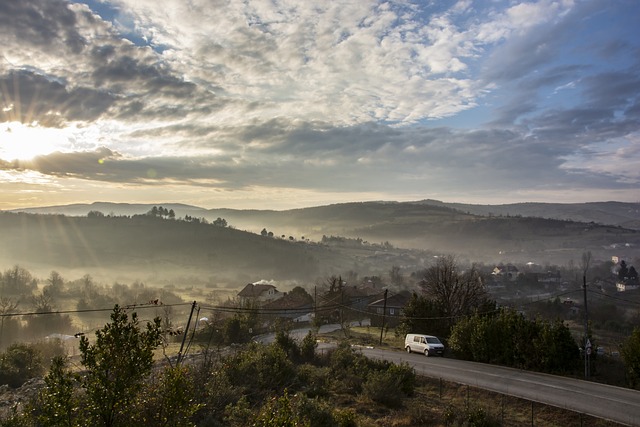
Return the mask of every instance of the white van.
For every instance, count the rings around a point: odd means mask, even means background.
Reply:
[[[440,340],[436,337],[431,335],[417,334],[407,334],[405,338],[405,348],[408,353],[415,352],[423,353],[427,356],[436,355],[443,356],[444,352],[444,346]]]

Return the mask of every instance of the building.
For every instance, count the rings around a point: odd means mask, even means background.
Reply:
[[[249,283],[237,294],[242,304],[249,302],[257,302],[259,305],[269,301],[273,301],[283,297],[283,293],[278,291],[275,286],[268,284],[257,284]]]
[[[371,314],[371,326],[382,326],[383,319],[384,317],[384,324],[390,326],[397,326],[401,320],[402,313],[404,308],[410,299],[410,294],[406,292],[395,294],[387,297],[386,302],[384,298],[371,302],[368,306],[368,310]]]

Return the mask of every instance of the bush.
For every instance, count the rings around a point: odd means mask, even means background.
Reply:
[[[308,364],[298,366],[297,373],[300,384],[303,384],[303,390],[307,396],[312,398],[319,397],[326,397],[330,395],[329,391],[330,387],[330,381],[332,374],[331,370],[327,367],[318,367]]]
[[[295,384],[296,378],[296,368],[288,358],[286,353],[277,345],[264,345],[253,343],[244,350],[222,360],[223,369],[232,385],[242,388],[249,395],[249,399],[254,402],[263,398],[265,393],[274,391],[278,393]]]
[[[137,395],[134,403],[136,409],[132,415],[131,421],[132,425],[156,426],[160,427],[164,426],[185,427],[194,425],[190,418],[200,409],[200,404],[195,403],[195,386],[197,379],[192,375],[192,371],[186,367],[178,366],[165,368],[162,372],[152,377]]]
[[[408,363],[404,362],[399,365],[393,364],[388,368],[387,372],[399,379],[398,380],[399,388],[403,395],[408,396],[413,396],[416,383],[416,376],[415,371]]]
[[[404,395],[401,384],[401,379],[388,370],[386,371],[379,371],[371,373],[366,381],[363,385],[363,395],[375,402],[391,408],[396,408],[401,406]]]
[[[0,353],[0,384],[6,384],[13,388],[19,387],[28,380],[40,376],[44,373],[45,369],[42,359],[42,354],[33,345],[18,343],[14,343],[8,347],[4,353]]]
[[[46,386],[39,393],[31,411],[30,416],[37,420],[37,425],[42,426],[74,426],[81,425],[84,417],[80,408],[78,393],[75,385],[77,382],[76,378],[68,368],[68,358],[61,356],[55,358],[52,362],[49,372],[44,379]]]
[[[315,399],[310,399],[303,395],[291,395],[285,390],[284,394],[279,397],[275,397],[268,401],[260,410],[254,421],[253,426],[270,426],[268,427],[293,426],[334,427],[337,423],[334,418],[332,409],[326,404],[322,403]]]

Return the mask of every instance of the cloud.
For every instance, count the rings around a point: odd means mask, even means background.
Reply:
[[[48,178],[152,188],[191,187],[206,191],[296,190],[332,194],[339,192],[379,195],[482,194],[576,188],[632,189],[638,178],[632,167],[612,167],[623,156],[636,164],[640,81],[639,62],[629,53],[639,51],[637,42],[602,17],[626,15],[633,1],[618,5],[599,1],[461,2],[317,2],[166,0],[161,6],[150,0],[75,3],[59,0],[8,0],[0,3],[0,40],[4,41],[0,70],[0,123],[22,122],[30,127],[66,129],[69,141],[30,160],[0,163],[0,170]]]

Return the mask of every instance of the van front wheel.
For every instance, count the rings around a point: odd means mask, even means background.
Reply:
[[[407,346],[406,349],[407,353],[411,353],[411,349],[410,346]]]
[[[429,352],[428,349],[425,349],[424,351],[424,355],[428,357],[429,356]]]

